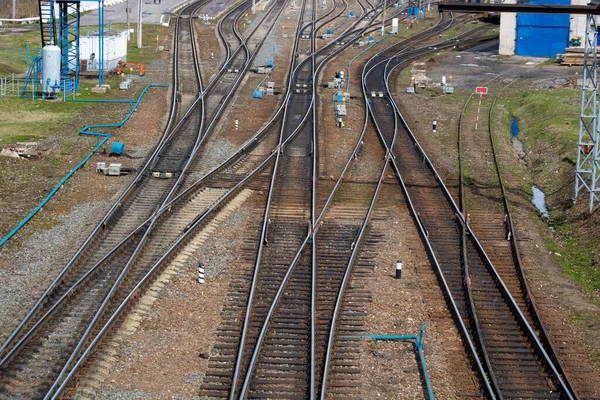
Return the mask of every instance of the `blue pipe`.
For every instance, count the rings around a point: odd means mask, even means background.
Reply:
[[[254,92],[253,91],[253,96],[254,94],[266,80],[270,75],[274,67],[272,67],[265,77],[261,80],[261,81],[257,86]]]
[[[114,124],[102,124],[88,125],[80,130],[78,134],[95,136],[97,138],[95,148],[61,180],[33,211],[26,217],[8,234],[0,241],[0,248],[39,212],[56,193],[66,181],[70,178],[110,139],[111,135],[106,133],[91,131],[91,129],[102,128],[120,128],[131,116],[139,104],[142,98],[150,87],[168,87],[168,85],[150,84],[142,91],[137,101],[131,100],[136,103],[131,107],[130,111],[124,119],[118,123]],[[108,103],[121,101],[109,100],[96,100],[92,102],[104,102]],[[76,100],[84,102],[86,100]]]
[[[382,340],[405,341],[415,340],[415,349],[418,353],[422,372],[429,399],[434,400],[434,396],[424,356],[423,347],[424,326],[424,322],[421,322],[419,336],[411,335],[365,335],[351,336],[347,338],[360,339]]]

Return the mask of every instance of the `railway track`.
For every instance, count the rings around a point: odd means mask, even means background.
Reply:
[[[351,377],[356,370],[348,367],[351,361],[332,355],[331,348],[336,344],[336,353],[357,357],[358,343],[350,341],[334,341],[339,324],[341,332],[352,332],[360,323],[355,310],[351,307],[343,312],[346,320],[336,323],[346,294],[349,302],[369,297],[357,287],[347,295],[345,289],[375,201],[385,173],[385,161],[381,161],[382,167],[378,182],[363,202],[353,205],[354,211],[345,210],[348,221],[326,224],[322,231],[323,216],[341,182],[341,176],[318,219],[315,215],[316,198],[314,172],[312,189],[302,196],[297,189],[310,187],[306,177],[308,144],[306,140],[299,146],[293,142],[286,146],[286,154],[305,158],[304,165],[297,161],[286,164],[284,158],[282,170],[290,173],[276,188],[274,175],[270,193],[274,193],[267,206],[248,307],[240,341],[243,345],[237,353],[233,347],[239,336],[239,323],[231,324],[240,318],[228,316],[226,325],[220,333],[223,342],[215,347],[221,351],[212,361],[202,392],[207,397],[228,396],[232,398],[278,396],[302,398],[326,393],[327,371],[331,364],[342,369],[340,374],[333,373],[331,387],[340,393],[355,393],[357,386]],[[310,90],[314,91],[314,82],[303,83],[310,76],[304,67],[295,78],[297,94],[305,94]],[[346,171],[360,149],[360,140],[346,165]],[[317,230],[324,233],[321,248],[316,240]],[[234,356],[237,360],[232,379],[228,378]],[[306,125],[296,128],[300,139]],[[317,161],[313,151],[313,172]],[[244,352],[244,347],[253,347],[253,351]],[[334,213],[331,221],[340,218]],[[341,246],[336,252],[331,246]],[[239,295],[234,297],[239,306]],[[312,258],[307,252],[312,248]],[[313,147],[317,139],[313,135]],[[281,370],[286,365],[287,373]],[[311,124],[316,125],[315,116]]]
[[[316,338],[314,332],[315,318],[325,318],[326,309],[322,309],[319,317],[309,311],[314,309],[312,270],[317,252],[323,258],[332,257],[323,246],[319,252],[315,247],[313,258],[306,249],[311,228],[315,222],[314,211],[315,198],[314,175],[309,172],[316,166],[314,127],[316,123],[314,116],[306,124],[293,122],[312,112],[314,55],[303,59],[293,76],[295,91],[290,95],[288,118],[280,134],[281,139],[293,137],[275,163],[280,166],[273,175],[251,286],[249,306],[240,308],[240,296],[236,293],[232,302],[238,306],[227,309],[226,322],[219,331],[220,343],[215,347],[219,353],[211,358],[207,375],[202,387],[202,395],[208,397],[256,397],[282,395],[286,397],[304,397],[318,389],[315,383],[322,373],[323,359],[318,365],[314,355]],[[353,228],[349,228],[339,239],[330,231],[324,242],[347,241],[347,248],[351,248]],[[311,54],[314,54],[314,22],[311,32],[301,29],[297,41],[311,39]],[[325,328],[318,333],[321,347],[329,331]],[[336,52],[320,54],[324,61]],[[326,291],[327,281],[324,277],[321,289]],[[246,314],[244,325],[239,324],[242,314]],[[234,343],[240,341],[240,350],[236,351]],[[282,372],[282,367],[290,365],[288,372]],[[303,14],[308,11],[303,4]],[[333,273],[325,271],[325,276]]]
[[[100,255],[88,262],[84,267],[60,276],[44,297],[4,345],[2,367],[10,370],[6,376],[16,382],[16,389],[19,394],[18,380],[26,377],[23,372],[28,352],[51,344],[49,340],[39,344],[43,334],[47,336],[58,331],[59,341],[66,337],[68,343],[56,344],[67,354],[69,350],[75,347],[65,366],[59,373],[59,378],[64,378],[81,352],[126,295],[144,277],[148,270],[168,247],[178,233],[187,229],[187,225],[211,206],[214,211],[224,190],[203,189],[189,197],[182,212],[164,217],[169,225],[157,225],[158,217],[142,219],[155,209],[151,205],[162,199],[163,206],[173,194],[173,187],[167,179],[153,179],[147,173],[143,178],[152,183],[157,182],[163,196],[152,201],[148,200],[148,193],[155,193],[145,185],[145,197],[139,204],[146,214],[134,215],[138,218],[124,228],[111,230],[112,240],[100,248]],[[175,36],[184,40],[182,46],[176,39],[175,69],[181,65],[181,74],[174,75],[174,87],[180,89],[173,94],[179,98],[177,103],[190,104],[190,96],[184,96],[186,92],[195,88],[190,83],[196,78],[196,92],[200,93],[202,84],[198,68],[191,21],[196,4],[183,10],[178,19]],[[199,115],[192,115],[175,134],[171,133],[172,138],[159,154],[165,156],[152,160],[155,168],[159,168],[160,174],[176,173],[187,160],[186,154],[193,154],[198,147],[198,139],[201,128],[198,123]],[[180,63],[186,58],[194,63],[192,68]],[[142,222],[132,234],[128,234],[128,228]],[[10,391],[11,380],[6,380],[6,391]],[[59,384],[58,379],[49,391],[55,391]],[[42,393],[47,388],[42,384],[36,389]],[[187,83],[180,86],[178,77],[183,78]],[[33,370],[39,369],[39,364],[31,363]],[[92,315],[92,321],[86,329],[86,323]],[[176,107],[172,108],[172,119],[176,112]],[[180,23],[180,19],[187,19],[187,24]],[[9,373],[14,364],[16,373]],[[196,137],[196,141],[190,141],[189,137]],[[179,161],[179,167],[172,164]],[[74,322],[74,315],[80,318]],[[83,331],[83,337],[76,334]],[[62,357],[57,363],[65,361]],[[34,320],[34,314],[40,317]]]
[[[598,394],[599,388],[594,384],[593,373],[585,364],[587,360],[582,351],[573,348],[572,332],[567,333],[562,320],[551,312],[542,313],[545,303],[540,307],[531,292],[522,265],[519,247],[519,238],[514,225],[494,143],[493,122],[493,113],[497,96],[477,99],[472,94],[464,105],[459,122],[458,141],[460,168],[460,202],[463,214],[468,216],[469,223],[497,269],[528,321],[537,331],[541,332],[540,339],[553,357],[561,374],[573,377],[568,383],[573,389],[574,396],[579,395],[583,398],[591,398]],[[495,93],[499,94],[515,81],[505,85],[492,84]]]
[[[64,374],[72,359],[72,355],[80,348],[79,339],[87,334],[87,327],[95,313],[102,310],[103,301],[123,271],[122,267],[136,250],[132,235],[120,254],[102,260],[104,254],[126,236],[125,232],[144,221],[154,210],[149,206],[163,201],[169,190],[169,181],[157,180],[145,174],[133,183],[141,190],[131,190],[121,199],[126,204],[119,210],[112,209],[104,220],[104,234],[97,235],[86,243],[27,316],[0,349],[2,374],[0,378],[0,391],[11,396],[33,398],[50,396],[54,386]],[[179,78],[188,79],[191,84],[186,85],[188,91],[199,92],[202,85],[197,68],[193,49],[191,19],[192,5],[181,12],[177,18],[176,37],[187,39],[182,43],[177,42],[174,56],[175,66],[182,66],[182,75],[174,75],[174,87],[179,87]],[[154,154],[168,154],[162,166],[174,168],[186,162],[186,156],[179,150],[193,147],[196,139],[193,128],[181,131],[170,138],[164,137]],[[171,110],[170,127],[177,112],[175,105]],[[85,273],[94,269],[93,283],[89,278],[92,274]],[[77,283],[79,291],[69,291]],[[166,147],[162,146],[167,142],[172,144]],[[62,301],[68,297],[70,301]]]
[[[399,179],[432,258],[439,269],[440,280],[447,293],[459,324],[463,325],[465,340],[473,354],[488,396],[495,398],[572,398],[576,396],[563,376],[560,365],[556,363],[554,354],[548,355],[551,350],[543,346],[481,245],[469,226],[422,149],[404,122],[387,88],[387,80],[392,71],[407,59],[387,54],[390,61],[378,75],[386,89],[383,101],[370,102],[371,114],[382,132],[392,129],[387,121],[377,117],[386,113],[386,108],[395,112],[403,123],[395,146],[387,146],[388,140],[382,133],[380,141],[395,154],[392,164]],[[369,80],[365,80],[365,92],[369,92]],[[429,50],[425,48],[421,54],[426,54]]]

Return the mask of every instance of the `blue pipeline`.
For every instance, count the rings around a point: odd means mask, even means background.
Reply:
[[[342,19],[341,23],[331,30],[331,33],[333,33],[343,25],[349,17],[350,16],[347,16]]]
[[[387,35],[380,39],[375,41],[362,51],[359,53],[348,62],[348,66],[347,68],[348,72],[347,75],[347,79],[346,92],[349,92],[350,81],[351,67],[352,64],[356,59],[367,51],[376,44],[382,41],[392,35],[388,33]]]
[[[254,94],[266,80],[270,75],[274,67],[272,67],[265,77],[261,80],[261,81],[257,86],[255,90],[255,91],[251,92]]]
[[[415,349],[419,353],[420,364],[429,399],[434,400],[434,396],[424,356],[423,347],[424,326],[424,322],[421,322],[419,336],[411,335],[367,335],[351,336],[347,338],[381,340],[404,341],[408,341],[415,340]]]
[[[56,193],[68,179],[69,179],[110,139],[111,135],[106,133],[92,131],[91,129],[106,128],[120,128],[126,122],[127,122],[139,104],[142,98],[150,87],[168,87],[167,85],[149,84],[142,92],[137,100],[131,100],[136,103],[131,107],[130,111],[124,119],[118,123],[112,124],[101,124],[89,125],[80,130],[78,134],[95,136],[97,138],[95,147],[89,154],[66,175],[30,214],[26,217],[8,234],[0,241],[0,248],[36,215]],[[122,102],[117,100],[94,100],[93,102],[103,102],[107,103]],[[75,100],[78,102],[89,102],[85,100]]]

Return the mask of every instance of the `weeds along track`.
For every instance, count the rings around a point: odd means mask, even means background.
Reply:
[[[367,93],[384,87],[384,97],[369,101],[372,117],[383,133],[389,130],[389,122],[379,116],[394,112],[402,122],[399,126],[397,140],[393,146],[388,147],[389,140],[382,133],[381,142],[395,154],[392,164],[400,181],[432,261],[437,269],[440,282],[445,289],[449,304],[462,331],[465,344],[472,354],[474,366],[479,372],[487,396],[493,398],[575,398],[574,393],[560,371],[560,366],[541,343],[544,339],[539,339],[480,243],[424,152],[408,128],[390,94],[387,82],[389,75],[396,67],[410,59],[430,53],[431,48],[424,47],[415,53],[379,54],[388,58],[389,62],[374,63],[373,71],[386,65],[372,80],[365,79],[365,89]],[[436,44],[438,50],[443,43]]]
[[[528,322],[535,328],[544,347],[573,393],[585,398],[590,398],[600,393],[597,380],[593,379],[594,371],[587,365],[589,361],[586,356],[576,344],[571,330],[566,327],[560,317],[548,309],[549,305],[544,302],[538,303],[530,291],[522,265],[519,249],[519,238],[514,226],[494,142],[493,115],[496,97],[471,97],[466,102],[459,121],[458,142],[460,168],[459,180],[461,189],[459,200],[462,211],[490,258]],[[515,81],[511,81],[508,85],[497,83],[490,83],[495,92],[499,93]],[[506,370],[500,369],[498,379],[505,379]],[[485,318],[485,311],[479,313]]]

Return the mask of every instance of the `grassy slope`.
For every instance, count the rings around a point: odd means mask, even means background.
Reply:
[[[571,199],[574,193],[574,168],[577,154],[578,126],[580,90],[550,90],[528,91],[506,97],[501,101],[506,108],[504,123],[506,127],[505,131],[510,132],[509,124],[511,115],[518,120],[521,131],[519,137],[524,145],[524,149],[527,154],[527,168],[535,183],[547,193],[546,201],[552,214],[549,223],[555,228],[554,234],[548,229],[544,229],[549,250],[562,255],[556,259],[563,270],[591,293],[595,293],[596,303],[600,294],[600,256],[598,246],[600,239],[600,213],[596,212],[590,217],[587,213],[587,194],[583,193],[577,203],[573,204]],[[532,192],[529,187],[522,189]]]
[[[83,103],[52,101],[21,99],[16,96],[0,98],[0,142],[0,149],[7,144],[16,142],[39,141],[49,152],[29,161],[17,160],[0,156],[0,209],[4,210],[0,224],[0,238],[6,233],[46,195],[58,181],[64,175],[91,150],[95,142],[93,138],[83,137],[78,134],[79,130],[87,124],[116,122],[122,119],[128,112],[128,106],[124,104],[104,104],[100,106]],[[92,94],[89,89],[97,84],[97,78],[81,79],[78,99],[136,98],[145,85],[138,84],[128,91],[119,91],[118,85],[122,78],[111,74],[105,81],[114,88],[104,95]],[[135,41],[130,42],[130,54],[137,60],[148,62],[158,56],[155,47],[157,31],[160,35],[161,45],[168,45],[168,27],[150,28],[144,30],[144,43],[149,46],[142,49],[135,49]],[[9,37],[11,46],[22,44],[31,39],[31,35],[35,35],[35,40],[39,43],[39,35],[37,31],[32,33]],[[0,46],[5,46],[5,37],[1,37]]]

